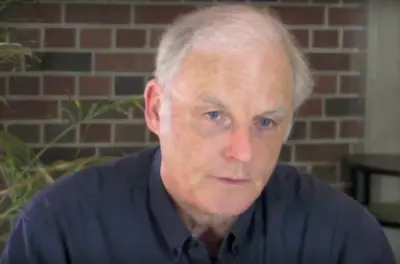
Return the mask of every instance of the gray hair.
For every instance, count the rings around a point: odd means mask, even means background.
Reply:
[[[161,38],[156,59],[155,77],[161,86],[168,87],[179,68],[183,60],[188,53],[196,47],[202,45],[212,43],[220,45],[227,44],[231,47],[239,47],[241,49],[246,46],[242,44],[255,39],[268,42],[271,36],[278,37],[287,52],[288,58],[293,70],[294,96],[294,109],[296,109],[311,95],[314,84],[312,76],[307,62],[289,31],[285,28],[284,24],[267,8],[263,9],[249,6],[244,4],[222,4],[204,8],[182,16],[174,21],[174,22],[164,33]]]

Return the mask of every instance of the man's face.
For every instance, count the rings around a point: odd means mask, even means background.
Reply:
[[[168,190],[190,205],[206,213],[226,215],[237,215],[243,212],[258,196],[267,182],[276,163],[292,117],[292,100],[293,93],[292,72],[282,47],[273,45],[269,48],[259,46],[256,51],[238,55],[217,50],[192,50],[183,63],[173,82],[169,117],[160,115],[158,121],[151,120],[149,128],[159,136],[162,154],[162,176]],[[154,82],[148,85],[147,105],[151,105],[150,100],[157,101],[164,88]],[[148,121],[151,114],[147,114]],[[159,105],[159,101],[153,105]]]

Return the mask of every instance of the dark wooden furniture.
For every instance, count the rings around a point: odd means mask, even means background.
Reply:
[[[385,203],[371,201],[370,195],[371,189],[371,177],[383,177],[381,176],[398,177],[400,181],[400,153],[398,154],[359,154],[348,156],[343,159],[342,167],[349,178],[350,182],[349,195],[358,201],[370,211],[375,216],[382,226],[394,228],[400,228],[400,201]]]

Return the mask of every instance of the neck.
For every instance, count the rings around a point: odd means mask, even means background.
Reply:
[[[216,236],[223,237],[232,224],[237,218],[233,216],[224,216],[212,214],[208,214],[203,212],[188,204],[183,202],[179,202],[179,200],[175,200],[178,213],[186,226],[194,236],[200,236],[204,233],[213,232]]]
[[[237,216],[232,216],[213,214],[205,213],[182,197],[181,191],[176,188],[178,185],[173,178],[166,177],[162,177],[164,186],[171,197],[175,205],[177,211],[186,227],[187,227],[192,236],[196,237],[203,241],[208,250],[211,255],[215,255],[218,250],[225,235],[228,230],[237,218]]]
[[[182,220],[193,236],[198,238],[203,242],[207,249],[209,254],[212,258],[217,256],[224,237],[226,233],[236,219],[236,217],[229,216],[223,216],[206,214],[187,204],[183,203],[176,203],[177,210]]]
[[[184,191],[177,189],[178,185],[179,186],[173,178],[163,176],[166,174],[161,173],[164,186],[167,191],[171,197],[174,203],[178,213],[184,223],[191,233],[195,236],[201,236],[201,234],[207,231],[211,231],[217,235],[222,237],[232,224],[236,220],[237,216],[214,214],[207,213],[201,210],[186,199],[181,195]],[[161,165],[161,172],[165,168]]]

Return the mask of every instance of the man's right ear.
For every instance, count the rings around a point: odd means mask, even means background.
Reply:
[[[157,135],[159,134],[160,120],[159,112],[161,104],[161,87],[155,79],[150,79],[145,88],[144,95],[145,106],[144,109],[144,114],[147,126],[150,131]]]

